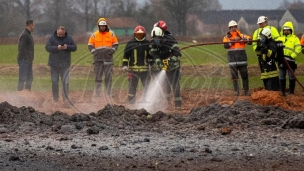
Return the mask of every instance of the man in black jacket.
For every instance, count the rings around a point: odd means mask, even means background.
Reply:
[[[35,24],[33,20],[30,20],[26,21],[26,27],[24,31],[21,34],[19,38],[18,47],[18,55],[17,60],[18,58],[19,72],[18,91],[23,91],[21,90],[25,89],[31,90],[31,87],[33,79],[33,75],[32,66],[34,58],[34,42],[31,33],[35,28]]]
[[[63,91],[62,90],[63,99],[64,101],[68,99],[69,89],[69,68],[71,64],[71,52],[77,51],[77,47],[72,38],[72,37],[67,34],[65,27],[61,26],[58,27],[58,28],[50,38],[49,38],[47,43],[45,47],[47,49],[45,50],[49,52],[49,57],[48,64],[50,67],[51,71],[52,89],[53,99],[54,101],[58,101],[59,95],[59,87],[58,85],[59,81],[59,77],[61,78]]]

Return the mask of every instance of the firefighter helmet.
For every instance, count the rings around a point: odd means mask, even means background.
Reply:
[[[258,24],[262,23],[267,22],[268,18],[264,16],[260,16],[258,19],[257,24]]]
[[[268,39],[270,39],[272,37],[271,32],[272,31],[268,28],[263,28],[263,29],[260,34],[263,35]]]
[[[231,20],[228,24],[228,26],[229,28],[233,26],[237,26],[238,24],[233,20]]]
[[[158,27],[162,29],[163,31],[167,31],[167,24],[163,21],[161,20],[154,24],[154,27]]]
[[[134,36],[136,40],[141,41],[145,39],[146,35],[146,31],[144,27],[139,25],[140,26],[135,27],[134,32]]]
[[[163,37],[164,35],[164,33],[162,29],[158,27],[154,27],[152,31],[151,30],[151,35],[152,39],[154,37]]]

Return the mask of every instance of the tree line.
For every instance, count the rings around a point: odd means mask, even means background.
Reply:
[[[207,10],[221,10],[222,8],[218,0],[144,0],[144,4],[137,3],[137,0],[0,0],[0,37],[14,37],[18,36],[25,26],[25,21],[31,19],[35,21],[36,25],[36,29],[35,34],[42,36],[52,33],[59,25],[63,25],[67,27],[70,35],[81,34],[92,31],[99,17],[130,17],[135,18],[140,25],[152,27],[155,22],[159,20],[165,20],[170,27],[169,29],[177,35],[183,36],[187,36],[187,29],[186,20],[188,15],[193,14],[198,14]],[[280,6],[281,9],[294,8],[304,8],[303,3],[299,0],[290,3],[286,0]]]

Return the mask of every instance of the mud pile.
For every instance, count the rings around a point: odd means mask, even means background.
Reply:
[[[49,115],[38,111],[32,107],[17,107],[5,102],[0,103],[0,167],[4,170],[143,170],[151,169],[156,170],[299,170],[303,169],[304,149],[303,136],[304,122],[304,112],[288,110],[277,106],[265,106],[258,104],[254,104],[247,100],[236,100],[233,105],[214,103],[204,106],[192,108],[187,114],[157,112],[151,114],[144,109],[132,110],[120,105],[112,105],[108,104],[97,112],[68,114],[63,112],[57,111]]]

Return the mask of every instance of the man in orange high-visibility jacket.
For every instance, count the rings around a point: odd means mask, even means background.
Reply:
[[[100,92],[103,74],[105,74],[105,81],[106,93],[108,97],[112,96],[111,93],[112,86],[113,64],[113,55],[117,49],[118,47],[118,40],[115,34],[109,28],[107,22],[105,18],[99,18],[98,23],[97,21],[98,30],[91,35],[88,42],[88,47],[89,51],[93,54],[94,58],[93,63],[94,67],[95,79],[95,84],[93,97],[97,97],[100,96]]]
[[[247,60],[247,55],[245,49],[246,42],[242,43],[233,43],[233,41],[246,41],[251,40],[251,37],[240,32],[237,27],[237,23],[233,20],[228,23],[228,25],[229,31],[223,39],[223,42],[225,42],[224,47],[227,51],[228,59],[228,65],[230,69],[233,86],[235,94],[237,97],[239,95],[238,76],[238,72],[239,72],[242,79],[244,94],[246,96],[250,95],[249,88],[248,72],[247,65],[248,65]],[[252,42],[248,42],[249,45]]]

